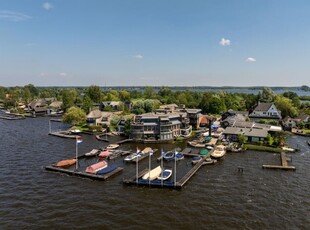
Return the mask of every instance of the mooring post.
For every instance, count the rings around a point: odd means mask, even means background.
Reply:
[[[239,166],[238,168],[238,172],[243,172],[244,170],[244,168]]]

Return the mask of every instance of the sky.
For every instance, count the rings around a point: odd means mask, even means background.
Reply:
[[[0,0],[0,86],[22,86],[30,83],[36,86],[87,86],[91,85],[108,86],[293,86],[310,85],[310,2],[306,0],[147,0],[56,0],[50,1],[28,0]]]

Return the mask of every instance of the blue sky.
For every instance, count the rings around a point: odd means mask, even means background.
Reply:
[[[103,86],[130,86],[135,85],[144,86],[291,86],[310,85],[310,25],[310,2],[306,0],[186,0],[57,0],[53,1],[23,0],[0,0],[0,85],[7,86],[24,85],[31,83],[37,86],[88,86],[93,84]]]

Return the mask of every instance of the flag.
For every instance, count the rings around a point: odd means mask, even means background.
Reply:
[[[162,152],[161,153],[163,157],[165,153],[163,149],[162,148]]]
[[[151,155],[149,156],[152,156],[154,152],[153,151],[152,149],[149,154]]]
[[[81,144],[83,141],[81,137],[77,137],[76,139],[76,143],[79,144]]]
[[[137,146],[136,151],[137,154],[140,153],[140,150]]]

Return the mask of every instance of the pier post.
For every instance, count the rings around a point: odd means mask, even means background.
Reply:
[[[238,172],[242,172],[243,174],[244,168],[245,167],[240,167],[239,165],[238,170]]]

